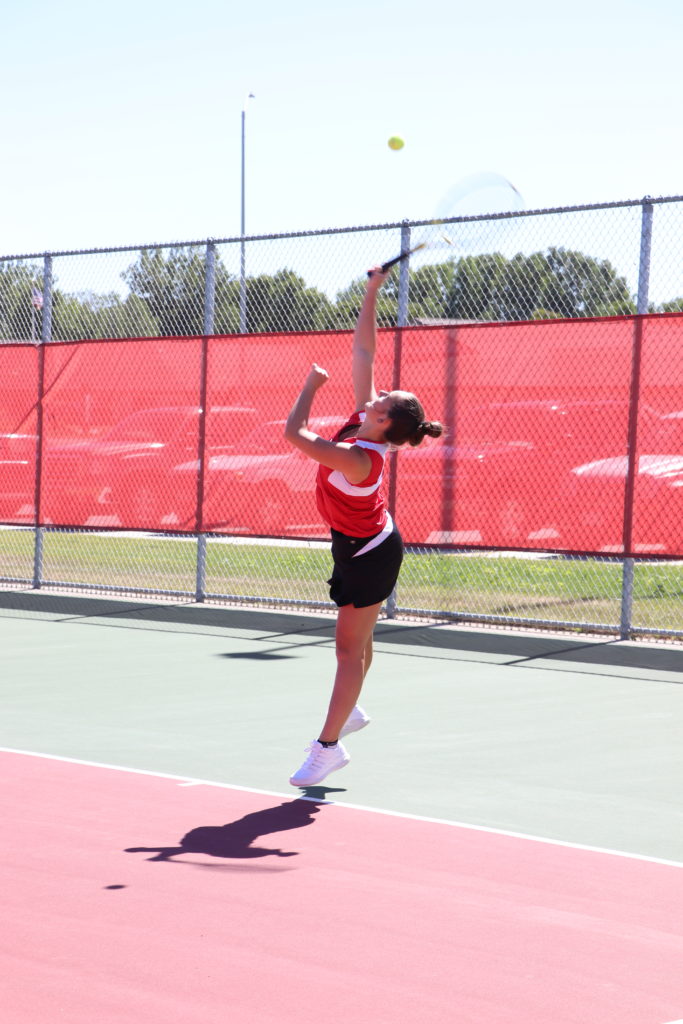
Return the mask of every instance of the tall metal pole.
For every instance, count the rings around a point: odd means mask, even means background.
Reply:
[[[241,115],[241,217],[240,270],[239,330],[242,334],[246,333],[247,321],[246,261],[245,236],[246,227],[245,206],[245,170],[246,112],[249,99],[255,98],[253,93],[249,93],[245,99]]]
[[[207,405],[208,351],[209,337],[214,332],[216,277],[216,244],[210,241],[206,245],[203,333],[201,355],[199,399],[198,462],[196,514],[197,548],[195,584],[195,602],[200,603],[206,600],[207,552],[207,540],[203,525],[206,460],[206,425],[209,412]]]
[[[408,325],[410,267],[408,258],[399,263],[398,305],[397,312],[397,328],[394,338],[394,357],[392,379],[392,390],[398,389],[401,385],[402,338],[402,328]],[[395,514],[397,479],[397,460],[395,451],[389,455],[391,468],[388,501],[391,514]],[[386,617],[391,619],[396,617],[398,604],[397,588],[395,587],[386,602]],[[410,248],[411,229],[408,222],[404,221],[401,228],[400,252],[407,252]]]
[[[42,525],[42,489],[44,464],[44,408],[45,386],[45,346],[51,341],[52,327],[53,257],[47,253],[43,262],[43,279],[42,290],[43,298],[41,335],[38,353],[38,391],[36,437],[36,460],[34,494],[34,512],[35,520],[33,574],[33,588],[38,590],[42,586],[44,559],[44,529]]]
[[[643,199],[642,208],[637,305],[637,315],[634,326],[628,435],[628,464],[625,484],[623,545],[625,556],[623,564],[620,621],[620,639],[627,640],[631,637],[634,588],[635,561],[631,554],[633,535],[634,498],[638,467],[637,439],[643,323],[642,318],[648,311],[653,212],[653,205],[648,196]]]

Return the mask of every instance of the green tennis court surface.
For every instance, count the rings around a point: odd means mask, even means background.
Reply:
[[[497,633],[383,621],[376,630],[376,657],[361,700],[373,719],[371,726],[348,741],[352,764],[331,778],[337,801],[683,862],[682,768],[680,754],[683,654],[679,648],[565,637]],[[0,593],[0,637],[3,653],[1,746],[295,795],[287,780],[320,726],[334,668],[333,618],[191,605],[161,605],[24,592]]]

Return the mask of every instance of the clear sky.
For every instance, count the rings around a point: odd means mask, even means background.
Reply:
[[[677,0],[581,0],[556,5],[543,0],[493,0],[481,3],[452,0],[336,0],[265,0],[237,3],[226,0],[126,0],[97,4],[83,0],[24,0],[3,6],[0,129],[3,144],[0,254],[231,236],[240,228],[240,123],[245,94],[256,93],[247,111],[247,233],[269,233],[430,217],[448,187],[478,170],[498,171],[516,183],[530,208],[683,193],[683,134],[681,130],[681,55],[683,51],[683,4]],[[406,138],[404,151],[392,153],[385,142],[395,132]]]

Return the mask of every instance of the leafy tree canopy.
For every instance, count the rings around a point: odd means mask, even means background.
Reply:
[[[22,261],[13,261],[0,264],[0,338],[8,340],[29,340],[40,337],[41,325],[41,315],[33,303],[33,290],[42,290],[42,267]]]
[[[600,260],[578,251],[552,247],[544,251],[507,257],[494,252],[415,267],[409,274],[408,323],[442,320],[503,321],[605,316],[636,312],[626,281],[607,260]],[[63,292],[56,275],[52,296],[52,338],[62,339],[200,335],[204,330],[205,248],[180,246],[169,249],[144,249],[121,275],[129,290],[125,298],[117,293]],[[359,277],[333,299],[309,285],[294,270],[284,268],[275,273],[249,276],[246,282],[247,332],[306,331],[353,328],[364,294],[365,277]],[[35,289],[42,290],[42,267],[22,260],[0,264],[0,337],[9,340],[28,340],[40,338],[42,312],[32,300]],[[240,281],[228,270],[218,254],[215,267],[214,334],[232,334],[240,331]],[[378,325],[394,327],[397,316],[399,273],[393,273],[378,296]],[[683,311],[683,297],[650,308],[651,312]]]

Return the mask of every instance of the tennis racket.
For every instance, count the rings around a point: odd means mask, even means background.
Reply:
[[[441,249],[462,252],[483,246],[495,248],[497,237],[506,228],[506,221],[496,215],[520,212],[524,207],[524,201],[519,191],[509,180],[494,172],[482,172],[465,177],[445,195],[438,205],[435,218],[420,224],[420,234],[416,243],[381,265],[383,273],[422,250]]]

